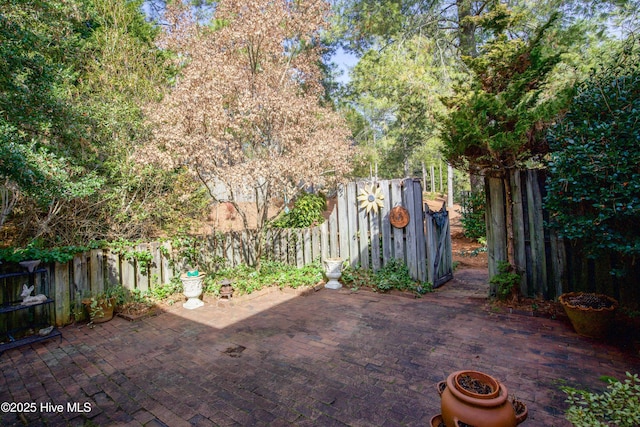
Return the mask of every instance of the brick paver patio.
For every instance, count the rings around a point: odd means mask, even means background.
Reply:
[[[565,321],[510,314],[497,314],[487,309],[481,298],[486,292],[482,281],[468,280],[470,271],[462,271],[442,289],[419,299],[365,292],[323,290],[302,295],[295,292],[275,291],[231,304],[220,301],[190,312],[178,305],[157,317],[131,323],[119,318],[91,329],[84,325],[72,325],[62,329],[64,338],[8,351],[0,356],[0,402],[26,403],[26,413],[0,412],[0,425],[40,425],[223,426],[284,425],[308,426],[428,426],[430,418],[441,411],[435,384],[457,369],[476,369],[501,379],[511,393],[527,404],[530,416],[523,426],[567,426],[563,416],[565,394],[558,388],[563,384],[603,389],[601,374],[623,378],[626,371],[640,372],[640,358],[616,346],[577,336]]]

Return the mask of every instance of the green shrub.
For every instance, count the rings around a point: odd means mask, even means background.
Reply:
[[[164,284],[155,286],[148,291],[150,296],[155,299],[162,300],[166,299],[175,294],[183,292],[183,286],[181,280],[179,276],[174,276],[169,283]]]
[[[356,290],[362,287],[370,286],[374,279],[373,272],[367,269],[355,268],[347,263],[344,263],[348,265],[343,266],[342,274],[340,280],[346,286]]]
[[[462,224],[464,235],[469,238],[476,239],[481,239],[486,237],[485,207],[486,203],[486,199],[485,192],[481,190],[479,191],[469,192],[469,196],[463,199],[460,212],[461,214],[460,220]]]
[[[4,248],[0,248],[0,261],[11,262],[18,262],[28,260],[34,260],[38,259],[45,263],[57,262],[60,263],[66,263],[72,260],[75,254],[86,252],[94,248],[99,247],[99,242],[93,242],[88,246],[70,246],[46,248],[39,246],[37,242],[24,248],[16,248],[12,247]]]
[[[278,228],[304,228],[320,224],[324,221],[323,213],[326,209],[326,198],[321,194],[302,193],[296,200],[293,208],[288,212],[282,214],[272,222],[272,226]]]
[[[497,298],[504,301],[512,294],[514,287],[519,285],[520,279],[520,275],[515,272],[513,266],[506,261],[499,261],[497,265],[498,273],[492,277],[489,282],[495,286],[496,294]]]
[[[428,283],[421,283],[411,278],[408,268],[402,260],[392,259],[376,273],[368,269],[354,268],[350,266],[343,268],[342,275],[340,280],[347,286],[356,289],[363,287],[370,287],[379,292],[387,292],[394,289],[405,291],[411,291],[421,295],[432,291],[432,286]]]
[[[570,406],[565,413],[567,420],[577,427],[606,427],[610,426],[625,427],[632,427],[640,425],[640,378],[627,372],[627,379],[623,382],[611,377],[603,378],[608,382],[607,391],[600,393],[596,393],[585,390],[580,390],[570,387],[561,387],[568,396],[566,401]]]
[[[414,289],[415,280],[411,278],[407,265],[402,261],[393,258],[374,275],[374,285],[375,289],[382,292],[386,292],[393,289],[404,290]]]
[[[632,259],[640,255],[640,146],[640,65],[640,46],[636,41],[633,46],[618,57],[618,61],[584,83],[578,90],[571,107],[564,119],[551,129],[548,138],[551,151],[545,204],[550,213],[550,225],[558,230],[561,237],[582,241],[589,256],[614,253]]]

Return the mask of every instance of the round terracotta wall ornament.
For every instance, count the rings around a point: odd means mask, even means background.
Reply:
[[[394,227],[399,228],[404,228],[409,222],[410,217],[407,209],[401,206],[396,206],[390,210],[389,217],[390,222]]]

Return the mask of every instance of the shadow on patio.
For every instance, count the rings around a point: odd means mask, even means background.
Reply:
[[[431,417],[440,412],[440,400],[434,385],[456,369],[476,369],[493,375],[506,385],[510,393],[525,402],[530,410],[526,426],[568,426],[563,416],[565,395],[559,388],[562,384],[603,389],[600,375],[623,378],[626,371],[639,372],[640,360],[623,349],[576,336],[568,324],[560,320],[491,313],[481,299],[486,293],[484,282],[464,269],[441,289],[420,299],[360,292],[322,290],[306,296],[278,291],[232,305],[222,302],[188,312],[179,305],[160,316],[133,323],[118,318],[89,330],[84,324],[64,327],[62,344],[55,340],[5,352],[0,357],[0,402],[36,403],[34,413],[0,413],[1,425],[82,425],[89,419],[92,425],[205,426],[226,425],[352,425],[356,426],[427,425]],[[78,412],[84,402],[90,403],[90,413]],[[80,407],[69,408],[67,404],[80,403]]]

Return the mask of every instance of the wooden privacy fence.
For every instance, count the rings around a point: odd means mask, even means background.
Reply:
[[[515,258],[514,262],[518,272],[522,273],[520,286],[522,295],[541,297],[551,299],[562,292],[566,261],[564,255],[563,240],[558,238],[556,233],[544,226],[546,214],[543,210],[544,186],[544,175],[540,175],[539,170],[514,170],[509,174],[513,211],[513,222]],[[506,207],[504,184],[502,178],[485,177],[487,240],[490,278],[498,273],[498,262],[507,260]]]
[[[423,203],[420,180],[406,179],[400,180],[378,181],[375,185],[379,187],[383,196],[382,205],[378,212],[367,213],[359,204],[356,194],[372,182],[349,183],[338,188],[337,203],[328,220],[318,226],[305,229],[271,229],[266,232],[263,254],[266,258],[301,267],[318,260],[339,257],[352,265],[377,271],[394,258],[406,263],[413,278],[437,286],[452,278],[451,246],[448,214],[445,208],[437,212],[430,211]],[[82,297],[103,292],[107,286],[119,284],[131,291],[145,291],[156,286],[168,283],[185,268],[171,262],[172,249],[169,242],[144,244],[131,249],[150,252],[151,258],[149,265],[142,265],[133,258],[104,249],[96,249],[76,255],[70,263],[55,263],[41,266],[48,272],[38,280],[48,280],[55,304],[56,321],[58,325],[70,323],[73,310],[80,310]],[[254,265],[256,258],[255,249],[256,233],[244,231],[198,237],[197,246],[201,257],[200,270],[211,272],[222,266],[233,267],[242,264]],[[403,228],[392,227],[388,214],[394,206],[403,206],[409,213],[409,223]]]
[[[518,271],[522,273],[521,280],[521,293],[526,296],[541,297],[551,300],[566,292],[578,291],[603,293],[613,296],[626,306],[636,309],[640,307],[640,263],[624,266],[627,270],[627,275],[620,277],[610,274],[617,261],[613,254],[593,259],[586,255],[580,242],[568,242],[558,237],[557,233],[545,225],[548,220],[548,214],[543,207],[543,201],[546,194],[545,182],[546,178],[546,170],[515,170],[509,175],[513,202],[515,261]],[[507,260],[507,245],[505,209],[505,191],[502,179],[485,177],[485,186],[487,201],[486,214],[489,263],[489,276],[497,274],[497,265],[499,261]]]

